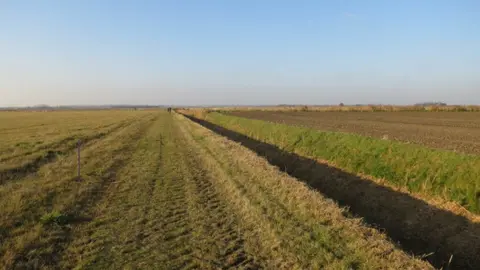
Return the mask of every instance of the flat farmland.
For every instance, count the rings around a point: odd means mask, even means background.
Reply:
[[[206,110],[182,110],[188,117],[213,131],[239,143],[267,159],[272,165],[305,183],[311,188],[345,206],[356,216],[361,217],[374,226],[384,229],[388,236],[412,253],[429,261],[437,268],[446,269],[478,269],[480,249],[480,220],[478,214],[480,210],[480,193],[478,189],[480,181],[480,156],[435,149],[416,144],[407,144],[393,140],[384,140],[352,133],[323,131],[299,126],[289,125],[242,117]]]
[[[321,130],[346,132],[379,138],[384,138],[424,145],[429,147],[445,149],[471,154],[480,154],[480,112],[474,112],[293,112],[271,111],[233,111],[228,114],[242,117],[313,128]]]
[[[125,111],[38,112],[0,114],[0,132],[2,166],[0,172],[0,269],[389,269],[430,269],[431,265],[394,244],[383,232],[369,226],[332,200],[278,169],[253,151],[178,114],[164,111]],[[79,139],[82,143],[81,154],[81,177],[76,177],[77,167],[76,143]]]

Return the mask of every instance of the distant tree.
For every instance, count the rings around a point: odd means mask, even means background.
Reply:
[[[443,102],[421,102],[423,103],[419,103],[413,104],[416,106],[447,106],[447,104]]]
[[[343,107],[344,105],[344,103],[340,103],[339,106]]]

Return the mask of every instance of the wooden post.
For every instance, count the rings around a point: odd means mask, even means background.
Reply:
[[[477,191],[476,194],[477,209],[478,210],[480,210],[480,191]]]
[[[81,158],[80,154],[81,150],[81,140],[79,139],[77,143],[77,157],[78,169],[77,176],[80,180],[81,172],[81,166],[80,164]]]

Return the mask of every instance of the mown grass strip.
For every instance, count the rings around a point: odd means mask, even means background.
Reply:
[[[63,254],[60,268],[71,269],[116,269],[120,268],[137,269],[226,269],[250,268],[259,269],[251,265],[252,261],[242,248],[242,239],[233,221],[235,214],[225,208],[224,200],[216,193],[211,180],[201,166],[191,148],[169,114],[161,113],[157,121],[140,140],[128,163],[118,172],[115,183],[108,190],[97,206],[89,210],[94,214],[91,222],[81,224],[72,230],[73,239]],[[52,223],[58,219],[54,212],[47,220]]]
[[[80,136],[74,136],[63,139],[51,145],[51,148],[43,147],[36,151],[26,154],[30,156],[22,156],[16,157],[16,160],[22,160],[21,164],[13,166],[12,168],[6,169],[0,169],[0,185],[9,181],[21,179],[30,174],[37,172],[44,165],[55,161],[58,156],[64,156],[69,154],[79,146],[77,144],[79,140],[82,144],[82,148],[87,147],[97,140],[99,140],[129,125],[134,121],[130,122],[125,121],[105,131],[99,130],[100,131],[94,130],[90,132],[91,134]]]
[[[116,111],[115,113],[107,111],[80,111],[76,112],[64,111],[66,112],[36,113],[29,112],[25,115],[22,113],[0,113],[0,117],[5,121],[0,121],[0,169],[4,169],[3,165],[7,162],[12,165],[19,161],[21,162],[26,161],[24,157],[39,151],[53,149],[64,140],[80,138],[99,132],[106,131],[122,122],[126,123],[131,121],[140,120],[142,116],[146,116],[151,112],[143,111]]]
[[[339,208],[331,200],[327,200],[318,193],[313,191],[295,179],[284,174],[254,153],[233,142],[229,141],[191,123],[183,123],[190,130],[196,143],[192,145],[198,152],[203,164],[208,168],[216,182],[215,187],[219,189],[229,203],[242,218],[241,222],[245,229],[246,248],[254,251],[266,268],[297,269],[384,269],[388,266],[397,269],[429,269],[426,263],[413,259],[397,249],[375,230],[362,226],[359,220],[348,219],[343,216],[344,211]]]
[[[446,200],[455,201],[474,213],[480,213],[480,207],[478,199],[480,188],[480,157],[433,149],[398,142],[382,140],[351,134],[331,132],[326,132],[305,128],[248,119],[216,113],[211,113],[206,116],[208,121],[261,141],[278,146],[283,150],[314,158],[326,160],[347,171],[355,173],[360,173],[387,180],[389,184],[401,188],[406,188],[411,192],[425,194],[429,196],[439,196]]]
[[[84,215],[88,215],[92,218],[91,222],[80,224],[72,229],[72,240],[63,253],[60,265],[65,269],[79,268],[98,269],[130,267],[139,268],[134,263],[136,258],[142,254],[146,246],[142,241],[153,233],[148,229],[152,216],[149,210],[155,202],[152,198],[158,179],[158,173],[161,162],[161,156],[164,138],[162,134],[163,120],[158,118],[140,139],[126,142],[134,146],[130,153],[131,158],[116,174],[114,183],[108,187],[104,195],[98,203],[85,211]]]
[[[4,219],[0,219],[0,228],[2,244],[0,248],[0,266],[11,267],[15,264],[19,267],[26,266],[34,266],[40,263],[56,263],[58,250],[63,248],[63,243],[69,240],[69,226],[56,226],[57,222],[46,222],[51,214],[80,222],[84,217],[79,215],[101,198],[105,190],[114,178],[116,172],[130,156],[126,154],[129,150],[130,146],[129,142],[135,142],[144,132],[145,128],[149,126],[153,117],[149,116],[143,120],[135,123],[91,145],[85,149],[82,161],[82,180],[76,180],[73,176],[76,166],[76,155],[71,155],[43,167],[36,176],[17,183],[10,183],[0,187],[0,196],[4,199],[0,201],[0,211]]]

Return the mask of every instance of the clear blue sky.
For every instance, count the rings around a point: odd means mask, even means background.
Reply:
[[[202,1],[8,1],[0,1],[0,106],[47,104],[180,104],[184,105],[297,103],[304,104],[373,103],[405,104],[423,101],[441,101],[458,104],[480,104],[480,1],[405,0],[401,1]]]

